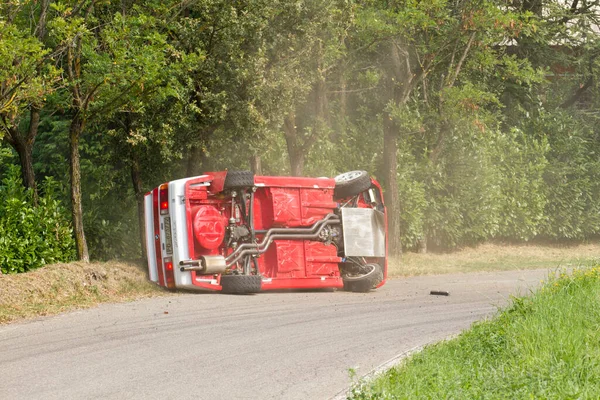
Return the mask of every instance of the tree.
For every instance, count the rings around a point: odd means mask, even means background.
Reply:
[[[72,9],[63,3],[55,6],[57,14],[51,23],[51,32],[55,41],[66,48],[65,54],[59,59],[66,73],[63,78],[66,88],[64,95],[71,119],[69,131],[71,194],[71,199],[74,231],[77,245],[77,253],[80,260],[89,262],[89,254],[85,237],[83,221],[80,156],[79,147],[81,137],[89,121],[127,107],[140,107],[157,80],[156,76],[163,73],[161,60],[165,58],[165,37],[152,29],[155,24],[154,18],[133,7],[131,17],[123,11],[112,13],[112,9],[108,6],[97,5],[93,2],[76,3]]]
[[[257,0],[248,2],[244,1],[201,1],[186,5],[181,12],[185,18],[175,18],[175,22],[168,27],[170,34],[174,39],[172,44],[181,56],[186,67],[177,75],[182,85],[187,88],[188,94],[186,100],[187,122],[182,125],[175,139],[183,150],[186,158],[185,174],[189,176],[199,174],[201,165],[204,169],[210,168],[209,152],[211,140],[218,131],[228,130],[238,141],[250,135],[257,121],[252,92],[258,84],[261,75],[256,69],[260,57],[258,36],[267,22],[272,9],[269,2]]]
[[[22,176],[24,187],[33,189],[34,203],[37,203],[37,192],[32,153],[40,122],[40,113],[47,95],[54,90],[58,72],[50,62],[49,52],[43,45],[46,34],[46,26],[49,1],[43,0],[38,3],[11,7],[10,3],[0,9],[0,19],[3,13],[7,21],[0,20],[0,56],[5,62],[0,67],[0,116],[4,133],[4,139],[17,153],[20,159]],[[31,33],[26,27],[31,26]]]
[[[268,137],[270,133],[283,131],[292,176],[302,176],[307,156],[316,142],[329,134],[328,80],[330,75],[344,57],[344,39],[352,21],[351,4],[334,1],[306,1],[297,3],[283,2],[273,3],[270,9],[269,23],[263,30],[259,46],[260,57],[257,61],[263,65],[262,80],[254,93],[256,108],[264,124],[263,136]]]
[[[383,142],[383,169],[389,219],[388,224],[390,237],[397,238],[401,236],[401,217],[397,175],[398,142],[407,143],[407,137],[417,134],[424,134],[423,148],[419,151],[433,167],[438,163],[451,130],[445,109],[448,92],[461,82],[461,77],[466,76],[465,68],[471,59],[497,66],[507,61],[501,52],[496,52],[494,46],[512,38],[520,32],[532,29],[526,22],[526,17],[508,12],[492,1],[451,3],[444,0],[426,2],[402,1],[393,2],[365,1],[358,13],[354,44],[363,53],[357,59],[356,70],[372,70],[377,87],[384,96],[379,96],[377,113],[382,116]],[[471,95],[482,95],[483,97],[463,100],[475,103],[488,102],[489,98],[484,89],[480,91],[471,91]],[[401,243],[395,240],[390,243],[390,254],[397,255],[401,253]],[[436,115],[437,125],[421,119],[423,115]],[[485,67],[475,64],[474,69]],[[363,57],[366,52],[372,57]]]

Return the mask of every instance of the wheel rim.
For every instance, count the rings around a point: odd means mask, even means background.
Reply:
[[[361,176],[364,173],[361,171],[352,171],[344,173],[343,173],[335,177],[334,179],[336,183],[341,183],[351,181]]]
[[[349,274],[344,276],[343,279],[344,279],[348,281],[356,281],[361,280],[376,273],[378,265],[373,263],[368,264],[364,265],[364,267],[370,267],[370,271],[366,273],[360,274]]]

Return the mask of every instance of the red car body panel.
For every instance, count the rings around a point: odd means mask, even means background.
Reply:
[[[262,254],[254,256],[255,268],[262,278],[262,290],[341,288],[345,287],[339,267],[345,260],[341,253],[339,240],[318,238],[304,239],[286,238],[286,232],[306,231],[322,223],[327,218],[340,214],[340,199],[334,199],[336,181],[332,178],[321,178],[254,176],[252,190],[248,190],[241,201],[235,198],[235,194],[225,189],[227,171],[206,173],[200,176],[170,182],[146,194],[146,242],[148,246],[148,265],[151,279],[161,286],[167,286],[169,280],[174,288],[221,290],[221,275],[229,272],[203,274],[199,271],[179,269],[180,265],[207,257],[225,258],[234,256],[235,246],[230,245],[232,229],[250,229],[253,242],[248,239],[250,234],[246,235],[244,243],[259,243],[270,238],[271,231],[284,233],[270,242]],[[378,208],[385,216],[385,209],[380,185],[371,178],[372,189],[378,192]],[[383,270],[383,279],[377,287],[383,285],[387,277],[387,250],[385,256],[377,259]],[[354,208],[373,208],[374,204],[367,204],[366,197],[356,196]],[[167,258],[176,266],[167,280],[165,265]],[[168,201],[168,213],[160,213],[159,209],[163,201]],[[160,198],[160,188],[168,187],[168,199]],[[251,218],[251,222],[241,224],[246,218]],[[328,233],[335,237],[335,229]]]

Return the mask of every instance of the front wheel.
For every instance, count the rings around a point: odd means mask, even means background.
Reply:
[[[369,175],[366,171],[358,170],[344,173],[339,175],[334,178],[335,181],[334,198],[339,199],[355,196],[371,187],[371,179]]]
[[[375,263],[370,263],[360,267],[360,271],[356,271],[345,273],[342,275],[345,291],[358,292],[368,292],[383,281],[383,272],[381,266]]]

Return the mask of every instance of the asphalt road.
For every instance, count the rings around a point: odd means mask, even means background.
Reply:
[[[216,294],[191,294],[113,305],[0,327],[0,399],[328,399],[350,384],[349,368],[363,375],[400,353],[420,345],[445,338],[466,328],[474,321],[494,314],[498,305],[505,304],[510,294],[525,294],[547,275],[546,270],[435,276],[392,280],[376,291],[366,294],[339,292],[303,292],[263,293],[251,296],[236,296]],[[448,290],[451,296],[430,296],[430,290]]]

